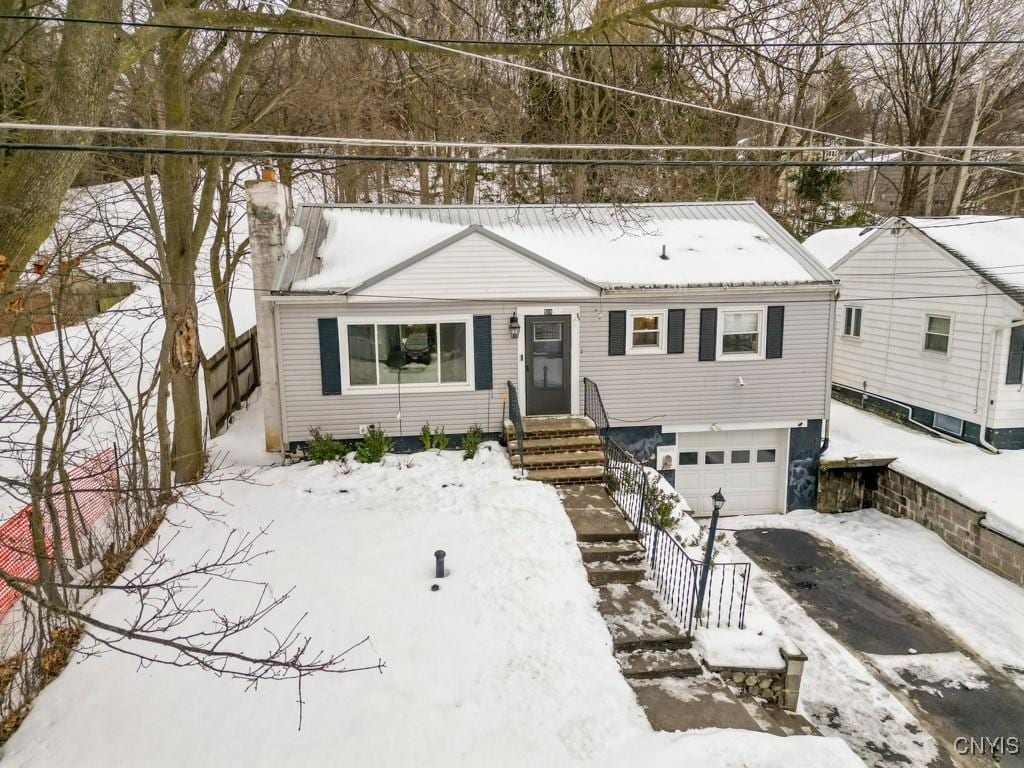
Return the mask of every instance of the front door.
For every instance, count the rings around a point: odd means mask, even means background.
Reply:
[[[525,383],[526,415],[544,415],[567,414],[571,413],[571,383],[572,379],[571,342],[571,316],[566,315],[525,316]]]

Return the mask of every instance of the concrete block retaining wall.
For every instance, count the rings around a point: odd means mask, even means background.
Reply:
[[[1019,585],[1024,586],[1024,545],[980,525],[984,514],[965,505],[934,489],[887,466],[852,466],[842,462],[822,462],[817,509],[822,512],[840,512],[872,507],[893,517],[910,519],[937,533],[952,548],[991,571]]]

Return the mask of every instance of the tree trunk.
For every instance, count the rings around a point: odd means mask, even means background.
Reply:
[[[12,153],[0,166],[0,255],[6,258],[7,271],[2,275],[3,293],[13,285],[55,224],[61,201],[88,157],[84,152],[21,151]],[[52,89],[34,122],[45,124],[97,125],[104,114],[118,71],[118,27],[105,25],[67,24],[62,27],[61,43],[52,77]],[[121,19],[122,14],[121,0],[67,0],[66,16],[76,17]],[[24,141],[90,145],[95,137],[91,133],[30,133]]]

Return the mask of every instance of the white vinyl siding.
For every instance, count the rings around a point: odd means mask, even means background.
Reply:
[[[472,234],[368,287],[353,301],[403,301],[418,297],[426,299],[483,299],[490,298],[530,299],[575,298],[596,295],[594,289],[479,234]],[[382,229],[382,237],[387,237],[386,229]]]
[[[391,434],[415,436],[424,422],[445,427],[449,434],[463,433],[476,421],[489,432],[500,431],[506,380],[518,381],[518,343],[510,338],[507,321],[516,305],[502,302],[462,304],[453,303],[425,308],[421,303],[376,305],[311,300],[299,303],[283,302],[276,305],[280,336],[279,357],[286,441],[304,441],[313,425],[346,440],[357,436],[359,424],[378,423]],[[827,288],[815,291],[803,289],[748,295],[754,305],[785,304],[785,354],[781,359],[737,361],[727,366],[698,362],[698,322],[686,323],[685,354],[608,356],[608,311],[637,308],[637,297],[606,296],[602,301],[579,302],[579,376],[595,380],[609,415],[620,425],[719,424],[777,421],[794,422],[824,418],[828,394],[827,354],[831,293]],[[432,312],[447,315],[492,315],[493,390],[410,392],[403,387],[400,408],[397,392],[367,393],[357,397],[329,397],[321,395],[316,320],[321,317],[341,317],[344,322],[377,317],[420,319]],[[685,307],[688,318],[697,318],[700,309],[726,299],[723,293],[687,293],[683,301],[679,295],[656,301],[645,300],[643,306],[655,311]],[[396,415],[402,413],[401,433]]]
[[[842,298],[865,307],[859,343],[836,343],[833,366],[833,382],[857,390],[865,388],[870,392],[979,424],[982,416],[993,329],[1024,314],[1023,309],[958,260],[912,229],[896,237],[886,228],[833,269],[841,281]],[[1004,386],[1009,333],[1002,333],[995,356],[992,392],[997,402],[989,419],[992,427],[1024,426],[1024,398],[1017,387]],[[948,354],[924,349],[927,315],[952,317]],[[841,311],[837,316],[835,334],[842,339],[846,316]]]

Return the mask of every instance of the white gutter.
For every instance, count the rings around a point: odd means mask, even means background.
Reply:
[[[996,454],[1000,452],[997,448],[988,442],[986,438],[990,408],[994,401],[994,397],[992,393],[992,381],[995,367],[996,351],[998,340],[1003,331],[1024,324],[1024,320],[1015,320],[992,329],[990,346],[988,373],[984,405],[981,421],[979,441],[982,446],[991,453]]]

